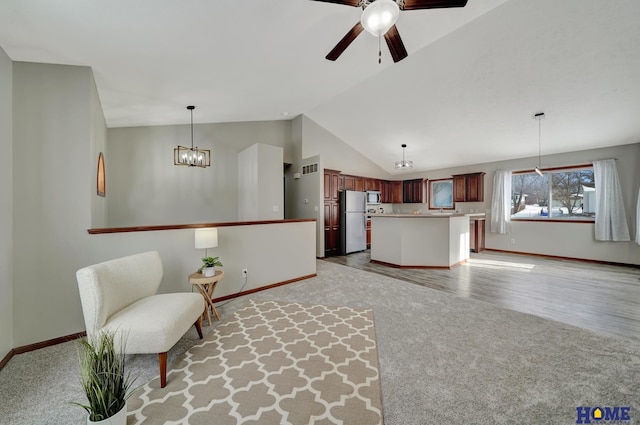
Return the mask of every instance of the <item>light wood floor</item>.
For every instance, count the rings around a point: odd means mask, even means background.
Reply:
[[[471,261],[452,269],[398,269],[370,263],[370,251],[325,259],[328,261],[392,277],[423,286],[487,302],[497,306],[535,315],[599,332],[640,340],[640,268],[609,265],[485,251],[479,254],[471,253]]]

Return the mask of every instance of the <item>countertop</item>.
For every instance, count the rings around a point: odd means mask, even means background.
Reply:
[[[436,213],[424,213],[420,214],[402,213],[367,213],[366,215],[369,217],[377,217],[400,218],[440,218],[463,217],[485,217],[485,213]]]

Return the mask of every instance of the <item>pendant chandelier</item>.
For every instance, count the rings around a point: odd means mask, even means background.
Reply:
[[[194,147],[193,142],[193,111],[196,106],[187,106],[187,108],[191,113],[191,146],[190,148],[178,145],[174,150],[174,165],[197,167],[204,168],[210,166],[210,150],[200,149],[198,147]]]
[[[412,169],[413,167],[413,161],[409,160],[405,160],[405,149],[407,145],[406,144],[402,144],[401,146],[403,150],[403,155],[402,160],[398,161],[395,162],[395,169],[400,170],[405,170]]]
[[[543,172],[541,170],[541,121],[545,118],[545,114],[541,112],[540,113],[536,113],[533,118],[537,120],[538,120],[539,133],[538,142],[539,151],[538,160],[538,166],[534,169],[537,174],[541,177],[543,176]]]

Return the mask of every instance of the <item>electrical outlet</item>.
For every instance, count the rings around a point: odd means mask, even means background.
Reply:
[[[246,269],[242,269],[242,277],[245,278],[246,278],[248,274],[248,270]]]
[[[511,244],[514,245],[516,244],[516,242],[515,238],[512,238],[511,240]]]

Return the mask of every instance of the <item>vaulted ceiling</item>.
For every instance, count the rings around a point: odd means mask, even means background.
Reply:
[[[541,138],[543,155],[592,148],[640,142],[640,0],[469,0],[465,8],[402,11],[397,26],[410,56],[395,65],[382,41],[382,64],[378,64],[378,39],[363,32],[335,63],[323,58],[360,18],[360,8],[309,0],[64,0],[3,0],[0,4],[0,45],[12,60],[92,66],[108,127],[176,124],[190,121],[185,105],[195,104],[194,122],[225,122],[289,119],[303,113],[393,175],[393,162],[401,157],[401,143],[407,143],[406,158],[414,161],[416,171],[538,155],[538,122],[531,117],[537,112],[545,111]]]

